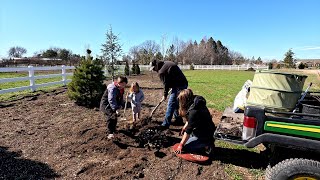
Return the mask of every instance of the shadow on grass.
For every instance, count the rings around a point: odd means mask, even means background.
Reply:
[[[212,160],[219,161],[226,164],[232,164],[238,166],[249,168],[259,169],[263,168],[264,169],[268,166],[268,162],[269,162],[266,156],[259,153],[247,151],[248,150],[231,149],[227,148],[215,147],[214,150],[212,157]]]

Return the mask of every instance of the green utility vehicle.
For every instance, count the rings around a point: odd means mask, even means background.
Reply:
[[[250,105],[245,108],[244,113],[234,113],[232,108],[227,108],[224,113],[214,135],[216,139],[242,145],[248,148],[253,148],[262,143],[267,149],[261,154],[267,155],[269,161],[269,165],[266,170],[265,179],[270,180],[285,180],[289,179],[298,180],[320,180],[320,98],[313,93],[309,93],[303,100],[298,102],[298,106],[287,103],[294,98],[298,99],[301,95],[301,90],[299,96],[287,90],[281,89],[281,90],[269,88],[259,88],[255,82],[255,76],[252,86],[260,91],[252,97],[259,99],[254,101],[249,95]],[[289,81],[292,81],[291,76],[296,80],[301,77],[294,77],[291,75],[285,75],[289,83],[286,86],[282,85],[288,82],[272,83],[280,86],[289,88],[293,87]],[[271,82],[268,78],[260,78],[259,82]],[[268,96],[266,102],[258,97]],[[276,107],[272,107],[273,102],[276,98]],[[302,85],[300,84],[302,91],[303,81]],[[287,106],[281,106],[282,103]],[[265,91],[273,91],[270,93]]]

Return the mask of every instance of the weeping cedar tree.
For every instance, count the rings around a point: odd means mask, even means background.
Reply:
[[[136,64],[134,62],[131,69],[132,73],[132,74],[136,74]]]
[[[138,75],[141,73],[140,68],[138,64],[136,64],[136,69],[135,67],[136,72],[134,72]]]
[[[88,107],[98,107],[100,100],[105,89],[106,88],[103,82],[105,78],[103,70],[103,62],[100,60],[92,60],[92,57],[90,55],[91,51],[87,50],[87,59],[82,59],[79,66],[77,66],[74,72],[71,83],[68,86],[68,94],[69,98],[76,101],[76,104]]]
[[[140,75],[139,74],[141,73],[140,68],[138,64],[133,63],[132,70],[132,74]]]
[[[130,74],[129,65],[128,61],[126,61],[125,67],[124,71],[126,76],[128,76]]]

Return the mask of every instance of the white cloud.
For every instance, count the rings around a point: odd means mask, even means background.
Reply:
[[[306,46],[302,47],[292,48],[295,50],[307,51],[308,50],[320,50],[320,46]]]

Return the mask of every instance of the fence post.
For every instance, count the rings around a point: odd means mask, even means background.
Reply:
[[[66,72],[65,65],[60,66],[62,67],[62,77],[63,85],[66,86]]]
[[[29,71],[28,69],[29,74],[30,88],[32,92],[36,91],[35,81],[34,76],[34,70],[33,66],[28,66]]]
[[[240,66],[238,64],[238,72],[240,70]]]

